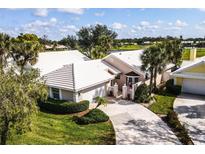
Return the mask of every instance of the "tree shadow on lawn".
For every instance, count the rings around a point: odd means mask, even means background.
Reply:
[[[147,122],[146,120],[131,120],[123,124],[127,125],[126,126],[126,130],[124,127],[123,131],[126,133],[120,133],[119,137],[118,144],[136,144],[140,145],[155,144],[181,144],[178,140],[176,136],[171,132],[166,124],[162,121]],[[130,134],[129,134],[124,131],[128,130],[132,133]],[[120,131],[119,129],[116,131]]]

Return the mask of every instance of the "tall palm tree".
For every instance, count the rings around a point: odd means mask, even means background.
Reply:
[[[157,88],[157,77],[158,73],[161,73],[164,69],[166,65],[167,61],[167,55],[163,44],[155,44],[157,45],[150,46],[150,47],[146,49],[141,57],[142,63],[142,67],[140,68],[144,71],[148,71],[150,74],[150,93]]]
[[[152,89],[153,87],[154,67],[154,62],[155,64],[154,60],[155,56],[154,58],[155,55],[153,54],[156,49],[155,50],[156,46],[152,45],[154,46],[148,47],[150,48],[145,49],[144,53],[141,56],[142,63],[141,70],[144,71],[149,72],[150,76],[150,83],[149,88],[150,86],[150,92],[149,92],[151,96]]]
[[[176,39],[177,40],[171,40],[173,41],[166,42],[166,46],[165,46],[167,54],[169,54],[168,57],[169,55],[169,60],[168,58],[169,62],[170,62],[174,64],[176,65],[174,66],[179,66],[181,64],[182,60],[183,47],[182,46],[181,41]]]
[[[3,69],[4,67],[7,63],[7,59],[9,55],[8,52],[9,54],[11,40],[10,36],[6,34],[0,33],[0,71],[3,72]]]

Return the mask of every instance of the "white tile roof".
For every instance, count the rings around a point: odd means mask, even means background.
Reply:
[[[108,69],[110,69],[109,67],[100,60],[90,60],[92,61],[77,62],[67,65],[64,66],[59,69],[56,70],[49,73],[44,76],[47,85],[59,88],[61,88],[73,91],[78,91],[98,84],[103,83],[110,80],[114,78],[115,76],[108,73]],[[114,71],[116,70],[111,70]]]
[[[124,62],[134,67],[139,66],[143,65],[142,64],[141,58],[140,58],[143,53],[144,50],[134,50],[132,51],[120,51],[111,53],[111,55],[114,55],[115,56]]]
[[[90,59],[84,55],[80,52],[76,50],[72,50],[68,51],[57,51],[45,52],[39,53],[38,62],[32,67],[40,69],[40,71],[41,75],[42,75],[46,74],[63,66],[63,65],[70,64],[76,62],[88,60]]]
[[[120,60],[126,64],[133,69],[133,71],[140,73],[143,75],[145,74],[143,73],[145,72],[141,71],[142,60],[141,62],[141,55],[142,55],[144,50],[133,50],[131,51],[118,51],[110,52],[112,53],[103,59],[105,59],[110,56],[118,58]]]

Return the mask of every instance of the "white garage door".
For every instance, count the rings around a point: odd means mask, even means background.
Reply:
[[[183,79],[182,93],[183,92],[196,94],[205,95],[205,80],[193,79]]]
[[[106,85],[102,85],[94,87],[91,89],[87,89],[87,90],[82,92],[81,94],[81,98],[84,100],[90,100],[88,101],[93,102],[93,99],[97,97],[98,96],[102,97],[106,95]]]

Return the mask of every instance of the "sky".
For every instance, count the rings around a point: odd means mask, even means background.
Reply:
[[[68,35],[75,35],[78,30],[82,27],[98,24],[105,24],[111,29],[118,33],[118,38],[139,38],[144,36],[148,37],[167,36],[167,35],[179,37],[182,34],[183,38],[194,37],[205,37],[205,9],[144,9],[140,8],[126,9],[82,9],[78,8],[74,9],[69,8],[61,9],[45,9],[0,9],[0,31],[8,34],[12,36],[16,36],[20,33],[32,33],[36,34],[40,37],[47,35],[49,39],[55,40],[59,40]]]

